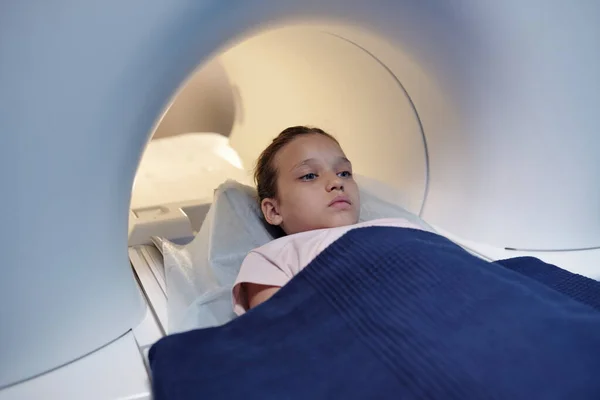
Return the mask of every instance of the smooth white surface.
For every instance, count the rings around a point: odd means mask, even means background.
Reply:
[[[320,124],[338,134],[357,160],[356,166],[391,183],[407,182],[410,198],[425,198],[423,219],[467,240],[495,247],[546,249],[600,246],[600,88],[599,3],[581,0],[572,3],[541,0],[487,2],[468,0],[424,2],[381,0],[366,2],[339,0],[257,0],[244,2],[172,0],[153,0],[101,3],[56,0],[52,2],[3,2],[0,6],[0,148],[3,221],[0,226],[3,259],[0,286],[0,387],[59,366],[105,345],[137,325],[144,318],[144,308],[127,261],[128,208],[135,170],[154,124],[181,83],[199,63],[262,30],[298,23],[311,26],[312,31],[280,31],[249,42],[225,54],[223,59],[236,95],[236,116],[230,140],[244,162],[256,156],[256,150],[285,126],[296,122]],[[416,150],[414,162],[401,171],[391,158],[407,159],[395,134],[407,129],[407,144],[413,141],[416,114],[423,127],[429,157],[425,166]],[[392,74],[403,84],[417,112],[410,114],[406,100],[389,84]]]
[[[132,330],[137,344],[140,349],[150,348],[157,340],[164,336],[164,332],[150,304],[146,309],[145,316],[141,323]]]
[[[139,325],[135,326],[133,330],[104,347],[69,364],[48,373],[0,391],[0,400],[35,400],[46,399],[77,400],[81,399],[90,400],[151,400],[150,377],[148,373],[147,354],[150,347],[165,334],[157,315],[166,315],[160,306],[166,307],[166,302],[160,303],[155,302],[162,294],[156,289],[160,282],[150,271],[149,262],[139,259],[134,256],[131,260],[141,285],[146,303],[144,317]]]
[[[73,400],[77,399],[94,400],[117,400],[150,399],[150,387],[149,378],[139,349],[133,334],[129,332],[103,348],[72,363],[36,378],[0,391],[0,400],[31,400],[50,399]]]
[[[434,227],[439,234],[448,238],[474,254],[479,256],[489,261],[492,261],[524,256],[535,257],[547,263],[555,265],[561,268],[577,274],[583,275],[595,280],[600,280],[600,248],[587,250],[567,251],[527,251],[511,250],[490,246],[473,241],[466,240],[443,230],[437,227]]]
[[[149,265],[151,263],[157,263],[162,264],[162,256],[155,247],[142,245],[129,248],[129,257],[143,290],[149,306],[154,314],[162,332],[166,332],[168,324],[167,301],[167,294],[165,284],[165,280],[152,271]]]

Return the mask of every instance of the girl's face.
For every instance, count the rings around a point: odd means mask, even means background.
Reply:
[[[337,227],[358,223],[360,204],[358,187],[352,176],[352,167],[339,145],[328,137],[317,134],[309,134],[297,137],[281,149],[274,157],[274,162],[277,172],[277,197],[262,200],[261,207],[266,219],[271,224],[281,226],[287,234],[292,234],[317,229]]]

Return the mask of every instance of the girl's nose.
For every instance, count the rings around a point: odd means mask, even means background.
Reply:
[[[330,179],[328,183],[327,190],[328,191],[338,190],[343,191],[344,189],[343,183],[341,179],[336,175]]]

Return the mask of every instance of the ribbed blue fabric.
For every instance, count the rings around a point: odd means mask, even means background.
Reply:
[[[554,265],[542,262],[538,259],[531,257],[517,257],[508,259],[496,261],[496,263],[521,274],[538,281],[574,299],[590,306],[599,311],[600,311],[600,282],[562,269]],[[600,259],[598,263],[600,266]]]
[[[292,399],[600,399],[600,380],[595,375],[600,369],[600,313],[586,304],[599,304],[600,292],[592,284],[578,285],[585,278],[574,275],[553,287],[552,273],[539,273],[541,269],[555,268],[533,258],[524,258],[502,263],[489,263],[476,258],[444,238],[428,232],[401,228],[371,227],[352,230],[330,246],[269,301],[224,326],[181,333],[163,338],[150,349],[154,399],[235,399],[239,398]],[[569,296],[569,285],[576,288],[576,296]],[[525,275],[529,271],[538,271],[533,279]]]

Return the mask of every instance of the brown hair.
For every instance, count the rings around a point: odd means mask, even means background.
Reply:
[[[259,202],[266,198],[274,198],[277,194],[277,169],[274,163],[274,159],[278,151],[282,149],[287,144],[300,135],[313,134],[323,135],[328,137],[338,143],[334,137],[321,129],[315,127],[301,126],[295,126],[287,128],[281,132],[261,154],[258,158],[254,173],[254,177],[257,187]]]

